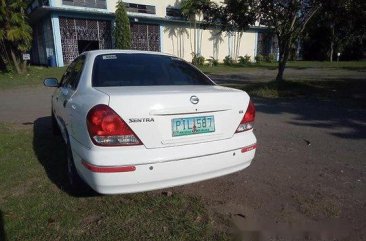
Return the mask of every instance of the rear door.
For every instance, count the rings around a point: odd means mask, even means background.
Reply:
[[[62,79],[61,86],[60,86],[57,98],[56,97],[58,108],[58,113],[59,117],[64,124],[71,132],[69,134],[73,135],[75,129],[72,124],[76,114],[77,116],[79,108],[72,98],[76,91],[78,86],[83,69],[85,61],[85,56],[81,55],[71,63],[64,75]]]

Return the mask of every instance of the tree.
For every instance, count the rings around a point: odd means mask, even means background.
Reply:
[[[364,45],[365,35],[365,24],[363,24],[366,20],[366,2],[359,0],[323,0],[321,9],[309,23],[304,35],[304,58],[312,60],[314,59],[321,60],[329,59],[331,63],[337,52],[342,53],[341,57],[344,59],[359,59],[363,57],[363,53],[362,49]]]
[[[0,43],[2,52],[0,58],[2,63],[8,65],[12,65],[16,70],[19,74],[23,73],[27,71],[27,61],[22,60],[22,54],[30,50],[32,43],[32,28],[30,27],[26,13],[27,1],[21,0],[0,0]]]
[[[314,0],[259,0],[260,17],[261,23],[266,26],[275,33],[278,39],[279,49],[279,54],[278,73],[276,79],[278,81],[282,81],[285,68],[290,54],[291,48],[296,42],[304,31],[308,23],[320,8],[321,4]]]
[[[218,5],[214,3],[208,4],[204,10],[203,8],[204,18],[204,22],[208,25],[215,26],[213,27],[219,26],[220,30],[227,32],[234,37],[234,44],[233,59],[235,60],[238,58],[241,40],[244,32],[248,30],[251,26],[255,24],[257,12],[256,11],[256,0],[225,0],[222,5]]]
[[[131,47],[131,34],[129,18],[128,19],[127,13],[125,9],[124,3],[120,0],[117,4],[116,9],[116,16],[114,33],[115,37],[115,44],[116,48],[121,49],[130,49]]]
[[[181,3],[181,7],[182,15],[186,17],[190,22],[193,26],[194,34],[193,33],[194,38],[193,43],[193,49],[192,49],[194,57],[196,57],[198,53],[197,32],[197,22],[201,22],[203,15],[203,10],[207,8],[207,7],[210,3],[210,0],[183,0]],[[200,39],[202,40],[202,36]],[[191,33],[190,36],[191,38]]]
[[[319,14],[319,19],[321,19],[323,24],[325,24],[329,29],[329,54],[328,52],[330,62],[333,62],[333,58],[336,46],[339,45],[338,43],[341,39],[337,33],[339,29],[340,32],[343,25],[344,27],[348,21],[347,20],[348,15],[345,14],[347,11],[346,7],[347,3],[343,0],[324,0],[322,6],[322,14]]]

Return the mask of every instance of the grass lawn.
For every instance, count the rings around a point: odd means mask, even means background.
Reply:
[[[366,96],[365,92],[366,86],[366,79],[364,80],[349,80],[343,81],[339,80],[325,81],[293,80],[288,80],[281,82],[274,81],[249,84],[225,84],[225,86],[244,90],[251,96],[269,98],[296,98],[311,97],[325,100],[330,99],[337,99],[347,101],[344,103],[353,103],[362,106],[366,106]]]
[[[201,68],[206,74],[212,75],[217,79],[225,77],[219,84],[244,90],[252,96],[270,98],[287,97],[314,97],[322,99],[328,99],[332,98],[352,100],[352,101],[362,105],[366,104],[366,95],[364,90],[366,89],[366,61],[356,62],[332,62],[334,63],[324,62],[299,61],[295,62],[289,62],[285,72],[286,81],[278,82],[273,80],[277,73],[277,64],[266,63],[259,65],[242,66],[238,65],[229,66],[221,65],[214,67],[205,66]]]
[[[276,98],[281,97],[289,97],[310,96],[330,98],[343,98],[356,97],[358,103],[360,98],[366,102],[366,96],[362,94],[362,90],[366,89],[366,61],[335,62],[297,61],[289,61],[285,76],[291,71],[296,73],[291,75],[289,79],[283,83],[279,83],[272,81],[276,75],[277,63],[270,63],[252,64],[248,66],[237,65],[227,66],[222,64],[212,67],[204,66],[199,68],[206,74],[220,76],[241,75],[239,74],[250,75],[250,83],[247,81],[232,83],[219,83],[227,86],[242,89],[246,91],[253,96]],[[66,67],[60,68],[52,68],[31,66],[28,74],[24,75],[20,75],[12,73],[0,73],[0,90],[24,86],[40,86],[46,77],[55,77],[60,79]],[[263,73],[267,73],[267,77],[262,76]],[[354,76],[348,76],[350,72]],[[333,77],[330,80],[329,76]],[[358,78],[354,79],[355,75]]]
[[[53,68],[34,66],[30,66],[27,74],[23,75],[19,75],[15,73],[0,73],[0,89],[6,89],[24,86],[37,86],[42,85],[43,80],[48,77],[54,77],[61,79],[66,67],[58,68]],[[287,67],[289,69],[305,69],[309,68],[320,69],[333,69],[356,70],[366,70],[366,61],[333,62],[333,63],[328,62],[306,61],[289,61]],[[207,74],[226,74],[242,72],[250,73],[261,69],[266,70],[277,70],[277,63],[262,63],[260,64],[253,64],[245,66],[237,65],[228,66],[221,64],[215,67],[203,66],[199,68]]]
[[[48,77],[54,77],[59,79],[60,80],[66,68],[65,67],[59,68],[51,68],[35,66],[31,66],[27,74],[21,75],[14,73],[1,73],[0,71],[0,89],[6,89],[24,86],[38,86],[42,85],[44,79]]]
[[[106,196],[94,195],[75,197],[68,194],[65,175],[66,167],[63,145],[59,138],[52,138],[49,130],[37,130],[38,123],[36,121],[33,131],[29,129],[24,130],[0,124],[0,240],[127,240],[224,240],[228,239],[226,234],[219,231],[214,227],[214,222],[199,199],[179,194],[168,196],[162,195],[159,191],[140,194]]]
[[[287,64],[287,68],[294,69],[304,69],[308,68],[323,69],[327,68],[332,69],[361,70],[366,70],[366,61],[352,61],[332,62],[332,63],[325,61],[289,61]],[[276,70],[279,64],[276,63],[262,63],[258,64],[242,65],[237,64],[229,66],[221,64],[217,66],[213,67],[206,66],[200,67],[202,71],[208,74],[222,74],[230,72],[232,73],[239,72],[243,71],[243,69],[250,72],[252,68],[253,69],[263,69]]]

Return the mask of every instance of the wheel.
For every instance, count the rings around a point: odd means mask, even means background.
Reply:
[[[52,112],[52,116],[51,114],[52,122],[52,132],[55,136],[59,136],[61,133],[61,132],[59,128],[58,124],[54,115],[53,110]]]
[[[81,194],[90,192],[91,189],[89,187],[82,179],[79,175],[76,169],[75,164],[73,158],[71,147],[69,143],[66,144],[67,158],[67,173],[69,185],[72,193],[75,194]]]

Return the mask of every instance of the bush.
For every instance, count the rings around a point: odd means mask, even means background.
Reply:
[[[192,53],[193,56],[192,60],[192,64],[196,66],[203,66],[205,61],[205,58],[199,54]]]
[[[218,64],[218,60],[211,56],[209,59],[206,60],[208,61],[210,66],[217,66]]]
[[[226,56],[223,61],[225,65],[233,65],[234,62],[231,56]]]
[[[271,53],[273,54],[270,54],[266,56],[265,57],[265,61],[269,63],[275,63],[276,62],[276,58],[275,54]]]
[[[255,55],[255,60],[257,64],[259,64],[263,62],[264,60],[264,56],[260,54],[259,53],[256,57]]]
[[[239,63],[245,65],[247,65],[251,63],[250,58],[251,60],[251,56],[247,55],[246,54],[243,58],[243,56],[239,56]]]
[[[131,37],[130,22],[123,2],[119,1],[117,5],[117,8],[115,13],[116,17],[115,24],[114,33],[115,41],[115,45],[117,49],[130,49],[131,47]]]

